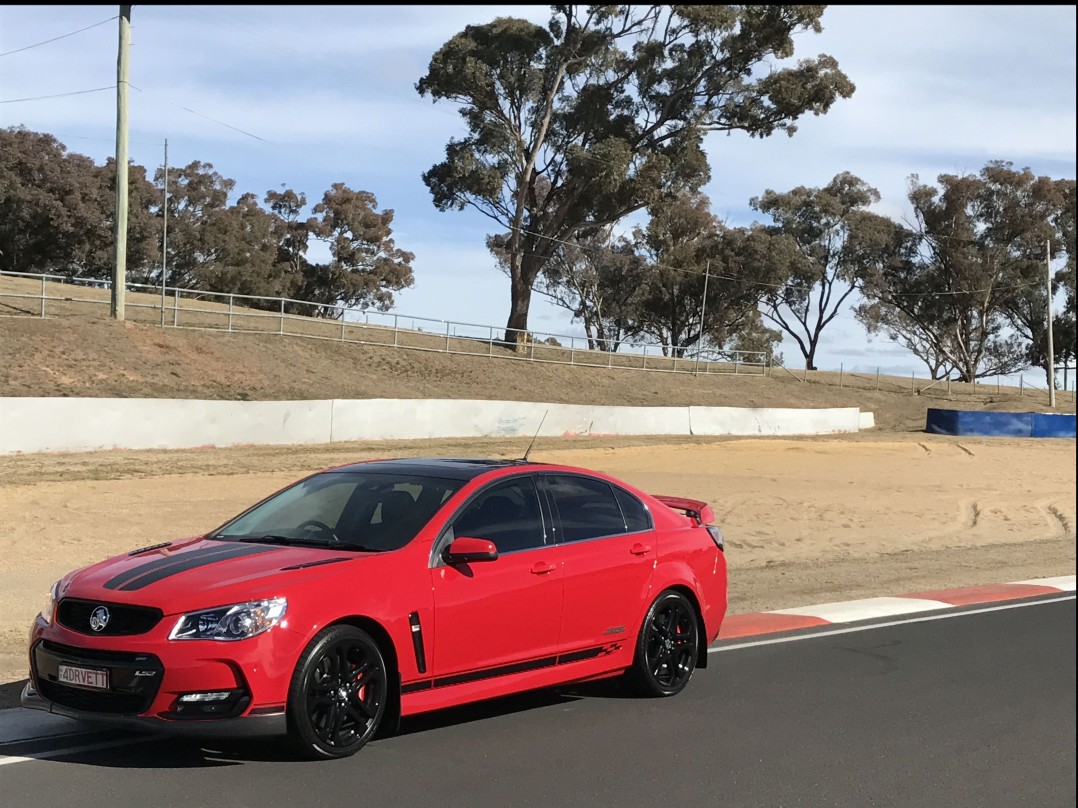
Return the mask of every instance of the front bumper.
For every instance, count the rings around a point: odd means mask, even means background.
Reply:
[[[284,735],[287,729],[284,711],[274,713],[254,713],[243,717],[227,719],[178,721],[146,716],[94,712],[74,709],[46,700],[37,693],[32,682],[28,682],[21,694],[20,700],[23,707],[92,723],[152,732],[159,732],[196,737],[218,736],[225,737],[244,737]]]
[[[166,626],[140,637],[90,638],[37,618],[30,633],[30,683],[21,696],[23,706],[93,723],[188,735],[270,735],[286,733],[285,704],[294,656],[298,656],[302,637],[278,629],[238,643],[216,643],[212,641],[168,642]],[[60,675],[62,665],[84,673],[99,672],[107,687],[79,685]],[[187,694],[229,691],[228,700],[185,703],[180,699]]]

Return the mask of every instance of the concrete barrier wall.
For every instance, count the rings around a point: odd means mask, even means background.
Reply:
[[[542,424],[540,435],[549,436],[610,434],[615,435],[689,435],[689,407],[610,407],[501,401],[455,400],[412,400],[372,399],[368,400],[335,400],[333,414],[333,441],[369,439],[506,436],[513,437],[536,434]]]
[[[866,416],[855,408],[827,409],[750,409],[715,407],[611,407],[502,401],[377,399],[256,402],[154,399],[68,398],[1,398],[0,403],[0,454],[111,449],[181,448],[254,444],[308,444],[340,441],[534,435],[542,422],[541,436],[628,435],[772,435],[825,434],[857,431]]]
[[[793,435],[855,432],[859,430],[860,412],[857,408],[810,409],[700,407],[689,407],[692,435]]]
[[[118,448],[142,449],[255,444],[305,444],[330,442],[332,402],[327,400],[281,402],[103,398],[0,398],[0,453],[56,451],[84,451]]]

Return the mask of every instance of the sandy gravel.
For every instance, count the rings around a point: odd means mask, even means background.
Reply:
[[[946,587],[1072,574],[1075,570],[1075,441],[954,438],[916,434],[861,434],[854,436],[805,439],[648,440],[644,439],[581,439],[548,441],[533,452],[533,459],[602,469],[653,493],[678,494],[711,501],[728,538],[732,613]],[[247,505],[309,471],[354,459],[397,455],[518,456],[520,443],[490,440],[332,446],[46,455],[0,458],[0,706],[11,706],[25,675],[25,634],[51,583],[68,570],[141,545],[209,530]]]

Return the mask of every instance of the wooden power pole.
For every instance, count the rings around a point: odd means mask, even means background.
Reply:
[[[111,288],[111,317],[121,321],[125,319],[126,264],[128,219],[128,91],[131,5],[121,5],[119,17],[119,36],[116,89],[117,93],[116,138],[115,155],[116,185],[115,246],[115,260]]]

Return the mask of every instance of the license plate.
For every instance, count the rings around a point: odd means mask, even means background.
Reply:
[[[109,685],[107,670],[85,668],[60,664],[58,668],[58,682],[75,687],[90,689],[108,690]]]

